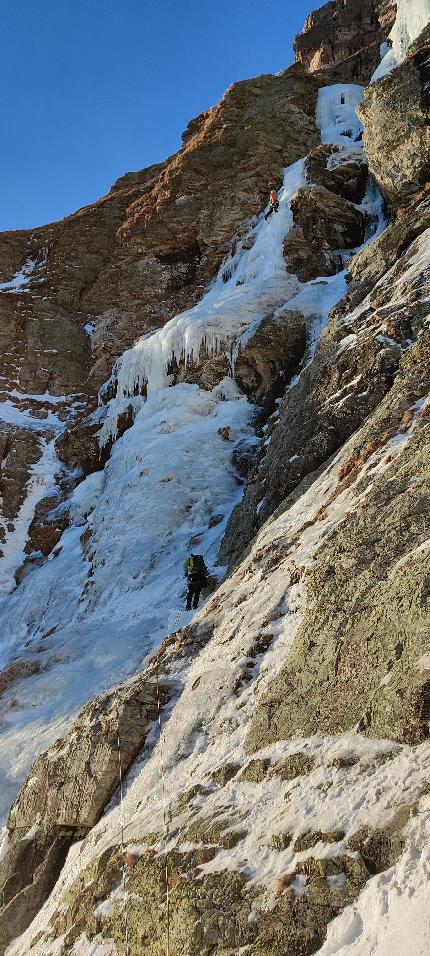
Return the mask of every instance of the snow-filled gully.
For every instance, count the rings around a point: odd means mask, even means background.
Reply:
[[[304,159],[285,171],[279,212],[266,222],[261,218],[252,231],[253,248],[240,249],[224,264],[209,290],[195,308],[176,317],[155,334],[142,339],[120,359],[116,372],[118,389],[101,430],[101,443],[116,434],[116,421],[125,404],[135,403],[135,424],[114,444],[107,467],[79,484],[71,499],[71,525],[46,563],[31,574],[0,608],[2,666],[23,653],[36,655],[45,670],[19,685],[19,708],[9,708],[16,691],[3,695],[0,760],[3,782],[0,810],[5,814],[34,756],[67,730],[80,707],[95,694],[140,670],[153,650],[171,630],[183,601],[182,560],[192,546],[214,561],[218,540],[241,493],[231,462],[231,451],[237,441],[253,442],[252,408],[230,377],[210,392],[185,383],[171,388],[167,370],[172,359],[196,359],[202,346],[214,352],[225,348],[233,360],[239,346],[265,316],[279,308],[299,309],[308,317],[314,349],[330,310],[346,290],[345,273],[303,284],[286,272],[282,252],[283,240],[292,225],[291,200],[304,183]],[[235,577],[222,583],[218,598],[225,603],[215,636],[192,664],[183,661],[175,676],[184,689],[162,732],[170,802],[194,782],[230,760],[246,761],[244,739],[256,704],[288,653],[304,612],[305,590],[302,581],[288,586],[292,562],[285,556],[267,578],[258,553],[300,535],[294,562],[308,567],[322,535],[334,527],[354,502],[354,486],[335,499],[321,523],[309,521],[330,499],[342,454],[290,511],[260,533],[257,544]],[[247,836],[236,849],[219,853],[205,871],[227,866],[245,871],[251,882],[267,885],[269,897],[276,874],[288,868],[292,850],[275,853],[269,839],[281,823],[297,830],[303,821],[322,831],[343,823],[357,830],[369,817],[378,826],[390,817],[395,775],[406,776],[412,797],[418,793],[428,769],[428,751],[399,748],[393,760],[376,771],[382,796],[377,807],[369,805],[369,779],[376,783],[372,759],[387,750],[387,743],[368,741],[352,734],[339,739],[315,738],[266,748],[271,759],[304,749],[319,764],[314,774],[295,785],[295,798],[287,804],[276,776],[262,788],[231,783],[224,791],[226,815],[231,807],[246,822]],[[125,804],[127,844],[140,853],[143,832],[162,829],[158,749],[129,775]],[[118,838],[120,810],[114,803],[83,845],[73,847],[56,889],[26,935],[10,948],[10,956],[42,955],[37,945],[30,948],[30,936],[45,925],[64,891],[88,862]],[[336,143],[346,155],[362,150],[361,127],[354,110],[363,93],[358,86],[338,85],[321,89],[317,113],[323,143]],[[338,779],[330,801],[315,805],[315,786],[326,784],[334,755],[340,751],[358,753],[363,765],[348,794]],[[260,634],[272,636],[272,644],[238,699],[233,690]],[[324,956],[340,952],[355,937],[349,909],[336,923],[336,941],[327,940]],[[376,232],[383,228],[379,198],[369,192],[362,206],[374,214]],[[205,796],[205,813],[215,809],[217,796]],[[378,892],[368,886],[369,907],[377,907]],[[221,440],[219,428],[230,428],[231,443]],[[147,400],[134,397],[143,384],[147,385]],[[361,918],[359,905],[353,918],[358,927]],[[389,455],[402,454],[400,443]],[[181,626],[193,616],[183,614]]]
[[[19,685],[19,709],[9,707],[17,689],[4,694],[0,762],[4,783],[0,800],[0,811],[5,814],[36,751],[42,751],[57,737],[65,733],[80,707],[99,692],[140,670],[153,650],[170,632],[185,597],[181,571],[184,557],[193,546],[206,555],[210,566],[215,560],[218,542],[230,514],[242,492],[230,460],[236,441],[255,442],[252,426],[253,409],[230,377],[210,392],[188,383],[170,387],[166,369],[172,357],[196,357],[202,344],[215,351],[224,347],[233,355],[238,340],[276,308],[298,309],[308,316],[314,347],[332,306],[344,295],[345,273],[304,284],[286,272],[282,253],[283,241],[292,224],[291,199],[304,183],[304,159],[286,170],[280,197],[280,210],[266,222],[262,216],[252,231],[254,242],[251,249],[240,249],[224,263],[208,292],[192,311],[183,313],[152,336],[145,337],[118,362],[118,397],[110,402],[100,441],[115,433],[116,418],[124,403],[135,402],[135,424],[115,443],[104,471],[91,475],[75,490],[70,502],[71,525],[46,563],[31,573],[0,608],[1,666],[21,656],[37,659],[42,671]],[[348,154],[362,148],[355,108],[363,93],[360,87],[338,85],[321,90],[318,111],[323,141],[333,140]],[[137,385],[148,382],[148,399],[134,398]],[[230,442],[221,439],[219,428],[230,429]],[[232,274],[226,283],[223,278],[226,268]],[[181,626],[192,617],[184,613]],[[375,229],[379,210],[375,202]]]

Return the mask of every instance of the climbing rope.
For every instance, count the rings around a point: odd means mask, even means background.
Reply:
[[[272,223],[272,228],[273,250],[274,273],[275,283],[275,290],[277,296],[278,294],[278,282],[277,277],[276,254],[276,247],[274,227],[274,223]],[[279,213],[275,213],[276,216]]]
[[[124,903],[125,951],[126,956],[130,956],[127,883],[126,856],[124,834],[125,829],[123,808],[124,804],[123,769],[118,707],[116,707],[117,739],[118,763],[120,798],[120,822],[122,869],[122,884]],[[159,662],[157,658],[155,666],[157,711],[159,743],[160,771],[162,794],[164,840],[166,848],[169,840],[170,830],[170,809],[168,805],[167,798],[162,721],[162,706],[159,673]],[[166,901],[166,956],[171,956],[170,935],[170,892],[168,856],[166,851],[164,873]],[[182,606],[178,609],[171,633],[175,633],[184,610]],[[220,533],[204,552],[205,557],[224,532]]]
[[[209,546],[203,553],[203,557],[205,557],[212,548],[217,542],[224,534],[225,533],[225,529],[223,529],[216,537],[212,543]]]
[[[162,724],[162,705],[160,689],[159,670],[159,662],[157,658],[155,671],[156,677],[157,716],[158,722],[159,744],[160,771],[162,794],[163,822],[164,839],[166,850],[169,839],[170,821],[170,809],[168,805],[167,798],[165,767]],[[166,851],[164,871],[166,902],[166,956],[171,956],[170,939],[170,895],[169,866],[168,857]],[[182,605],[178,610],[172,629],[173,634],[176,630],[183,612]]]
[[[166,849],[169,836],[169,816],[167,804],[163,743],[161,713],[161,703],[158,660],[156,666],[156,681],[157,703],[159,738],[160,771],[162,790],[163,823],[164,837]],[[170,956],[170,896],[169,873],[168,857],[166,851],[165,858],[164,874],[165,882],[166,906],[166,956]]]
[[[117,735],[118,765],[120,794],[120,820],[121,842],[122,866],[122,886],[124,901],[125,946],[125,955],[129,956],[129,935],[128,912],[128,904],[127,883],[125,850],[124,833],[124,823],[123,804],[124,800],[123,787],[123,778],[122,757],[118,707],[116,707]]]

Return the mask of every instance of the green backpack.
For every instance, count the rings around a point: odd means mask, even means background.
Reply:
[[[188,568],[188,577],[191,579],[198,579],[205,578],[207,571],[205,563],[203,557],[200,555],[190,555],[189,559]]]

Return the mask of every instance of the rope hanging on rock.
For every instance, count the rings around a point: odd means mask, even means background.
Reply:
[[[124,799],[122,755],[118,707],[116,707],[117,737],[118,765],[120,796],[120,821],[122,868],[122,884],[124,903],[125,951],[126,956],[130,956],[128,905],[126,857],[124,834],[124,815],[123,811]],[[159,674],[159,664],[157,659],[155,667],[156,683],[157,715],[159,738],[160,772],[162,792],[163,819],[164,839],[167,848],[169,838],[169,826],[170,820],[167,799],[163,745],[162,722],[161,714],[162,708]],[[166,899],[166,922],[167,926],[166,945],[166,956],[171,956],[170,935],[170,894],[168,857],[166,852],[164,872]],[[184,610],[182,605],[178,610],[172,629],[173,634],[176,630]]]
[[[123,778],[122,757],[118,707],[116,707],[117,731],[118,767],[119,775],[120,797],[120,820],[121,842],[122,864],[122,886],[124,901],[125,946],[125,952],[126,956],[130,956],[129,941],[128,906],[127,880],[124,835],[123,795]]]
[[[164,840],[166,849],[169,838],[169,829],[170,817],[167,800],[164,754],[163,745],[162,722],[162,707],[159,676],[159,664],[157,658],[156,665],[156,679],[157,711],[159,738],[160,773],[162,793],[163,820]],[[166,900],[166,956],[171,956],[170,937],[170,897],[169,866],[167,853],[166,851],[164,871]],[[180,606],[171,633],[175,633],[184,609]]]

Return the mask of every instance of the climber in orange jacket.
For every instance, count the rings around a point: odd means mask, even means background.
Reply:
[[[277,192],[273,189],[271,189],[269,197],[269,204],[270,204],[268,212],[265,215],[265,221],[271,216],[273,212],[277,212],[279,208],[279,200]]]

